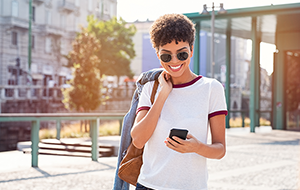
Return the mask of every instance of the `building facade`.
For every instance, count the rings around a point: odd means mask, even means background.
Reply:
[[[54,87],[61,87],[66,81],[71,74],[71,70],[63,66],[68,62],[63,56],[68,54],[72,47],[72,42],[76,35],[76,32],[80,31],[80,26],[87,26],[87,16],[92,15],[101,20],[107,20],[117,15],[117,0],[32,0],[32,25],[31,40],[32,44],[31,49],[32,54],[31,65],[32,86],[37,88]],[[0,3],[0,101],[3,103],[10,99],[27,98],[31,99],[36,96],[35,91],[29,92],[21,86],[27,86],[30,81],[28,76],[29,66],[28,62],[29,14],[29,0],[1,0]]]

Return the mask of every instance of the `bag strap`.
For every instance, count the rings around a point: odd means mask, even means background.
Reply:
[[[159,81],[158,83],[158,79],[156,79],[153,86],[152,93],[150,98],[152,105],[154,103],[155,95],[158,87]]]

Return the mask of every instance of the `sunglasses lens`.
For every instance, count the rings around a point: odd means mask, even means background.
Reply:
[[[182,61],[186,60],[188,58],[189,54],[186,52],[181,52],[177,54],[177,58]]]
[[[171,61],[172,57],[171,55],[167,54],[162,54],[160,57],[163,62],[167,62]]]

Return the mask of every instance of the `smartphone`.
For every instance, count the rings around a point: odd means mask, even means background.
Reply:
[[[180,143],[172,138],[174,136],[176,136],[184,140],[186,140],[186,137],[188,133],[188,130],[184,129],[180,129],[172,128],[170,131],[169,138],[170,138],[178,143]]]

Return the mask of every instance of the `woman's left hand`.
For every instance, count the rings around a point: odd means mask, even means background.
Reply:
[[[165,142],[166,146],[174,150],[175,151],[182,153],[190,153],[199,151],[199,149],[203,144],[192,135],[190,134],[188,134],[186,140],[180,139],[179,137],[173,136],[173,141],[172,139],[168,137]],[[174,141],[175,139],[177,141]],[[178,142],[180,143],[177,143]]]

